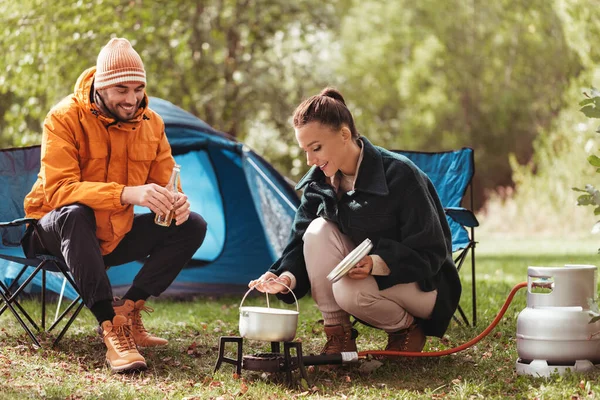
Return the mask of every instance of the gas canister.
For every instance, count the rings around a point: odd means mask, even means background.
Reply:
[[[574,366],[577,361],[592,364],[600,363],[600,327],[600,321],[591,324],[590,302],[596,298],[597,282],[597,267],[590,265],[567,265],[563,267],[528,267],[527,307],[517,316],[517,350],[519,357],[517,364],[518,373],[520,365]]]

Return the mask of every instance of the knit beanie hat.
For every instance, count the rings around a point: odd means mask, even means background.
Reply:
[[[135,83],[146,84],[146,75],[142,60],[139,55],[133,48],[131,44],[127,39],[121,38],[113,38],[108,43],[100,52],[97,59],[94,87],[98,89],[108,88],[119,84],[130,83]]]

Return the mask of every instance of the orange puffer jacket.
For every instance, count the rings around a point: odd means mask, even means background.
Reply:
[[[166,136],[163,122],[160,116],[148,108],[148,99],[146,95],[133,121],[119,122],[102,115],[98,107],[90,101],[91,92],[95,71],[94,67],[83,72],[78,79],[73,94],[64,99],[49,112],[44,122],[41,150],[41,168],[36,182],[23,202],[27,218],[40,218],[52,210],[69,204],[78,203],[91,207],[95,213],[97,228],[96,232],[103,255],[110,253],[132,227],[134,209],[132,205],[122,205],[120,199],[124,187],[155,183],[162,186],[166,185],[175,163]]]

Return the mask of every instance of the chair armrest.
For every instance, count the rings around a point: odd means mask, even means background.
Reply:
[[[479,226],[479,223],[475,216],[473,212],[469,210],[462,207],[448,207],[444,209],[447,216],[448,216],[458,223],[464,226],[469,227],[475,227]]]
[[[20,218],[9,222],[0,222],[0,228],[5,227],[3,228],[9,227],[22,226],[20,225],[36,223],[38,219],[30,218]]]

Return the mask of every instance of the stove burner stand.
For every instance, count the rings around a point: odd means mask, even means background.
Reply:
[[[302,378],[309,382],[305,367],[305,358],[302,354],[302,346],[301,342],[283,342],[284,352],[280,352],[280,342],[271,342],[271,353],[260,353],[252,355],[242,356],[243,338],[238,336],[221,336],[219,344],[219,356],[214,371],[215,372],[220,368],[223,362],[231,364],[236,367],[236,374],[241,375],[241,369],[254,371],[271,372],[285,372],[288,384],[292,385],[292,371],[299,368]],[[237,343],[237,348],[236,359],[224,356],[226,343]],[[322,356],[308,356],[309,360],[309,365],[327,363],[326,359],[318,361],[314,358],[322,358]],[[296,355],[292,356],[290,351],[294,347]]]

